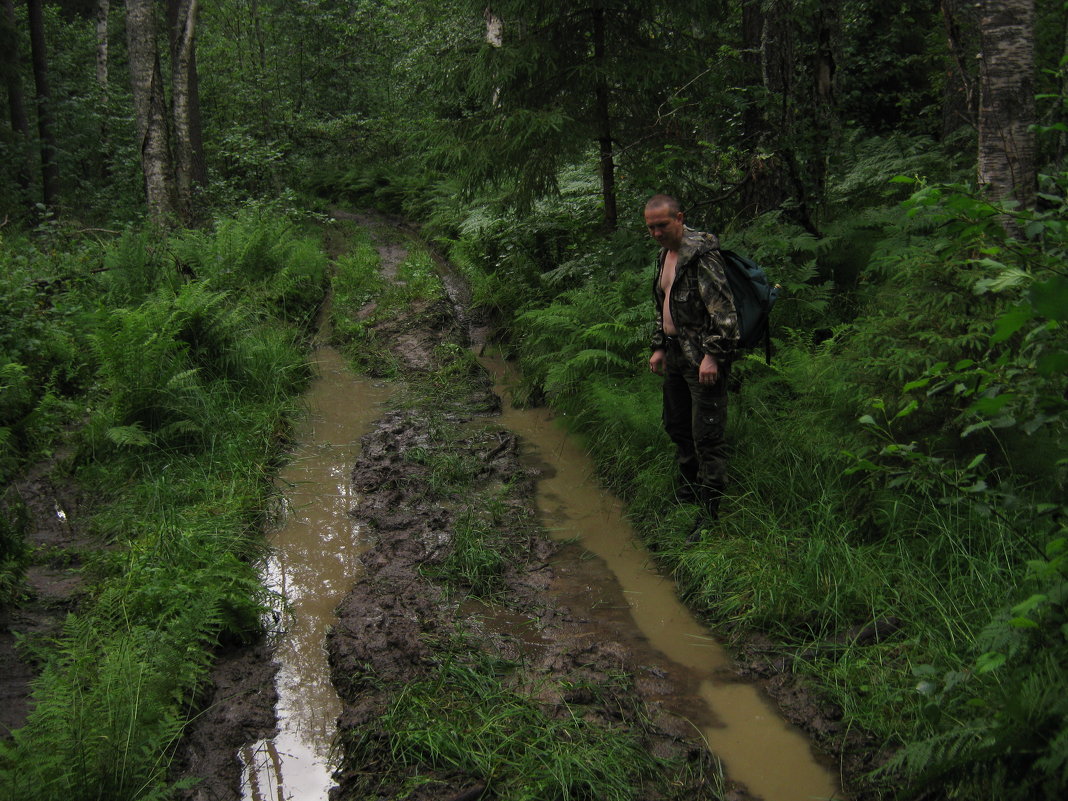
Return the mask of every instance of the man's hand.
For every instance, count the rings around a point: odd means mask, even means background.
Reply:
[[[656,374],[663,374],[665,369],[666,357],[666,352],[662,349],[656,349],[652,354],[649,360],[649,369]]]
[[[699,367],[699,384],[714,384],[718,378],[718,363],[716,359],[709,354],[705,354]]]

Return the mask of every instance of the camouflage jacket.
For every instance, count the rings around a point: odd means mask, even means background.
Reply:
[[[738,320],[717,237],[713,234],[695,231],[686,226],[678,254],[675,280],[671,289],[670,308],[683,353],[697,367],[706,353],[721,361],[732,357],[739,335]],[[651,342],[653,350],[664,347],[663,310],[664,293],[660,285],[660,279],[667,250],[660,249],[653,284],[653,291],[656,314],[656,331]]]

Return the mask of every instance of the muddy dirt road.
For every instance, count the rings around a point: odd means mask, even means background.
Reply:
[[[617,551],[634,551],[622,511],[566,512],[560,515],[594,515],[612,523],[595,535],[611,543],[607,553],[573,533],[554,538],[548,528],[562,529],[545,494],[558,498],[580,483],[597,504],[603,498],[586,466],[573,478],[557,461],[563,446],[548,443],[544,452],[502,414],[503,381],[472,356],[484,346],[488,329],[468,317],[464,284],[441,261],[443,296],[377,317],[373,302],[358,312],[395,374],[388,412],[346,382],[353,406],[374,407],[374,420],[340,479],[350,522],[360,533],[360,550],[342,568],[352,587],[343,591],[328,580],[340,601],[313,641],[286,655],[286,637],[299,623],[279,617],[264,644],[220,654],[213,682],[177,753],[174,776],[197,780],[181,797],[198,801],[289,798],[322,801],[327,782],[312,792],[286,787],[280,766],[297,749],[282,745],[294,696],[323,681],[293,664],[307,661],[307,649],[326,649],[323,665],[336,692],[337,731],[326,771],[335,768],[331,800],[561,798],[556,785],[536,786],[546,760],[562,760],[557,773],[589,771],[589,787],[614,782],[623,798],[657,799],[842,798],[838,778],[862,767],[863,743],[839,729],[837,710],[821,703],[790,675],[787,662],[752,650],[733,659],[722,652],[692,664],[634,622],[643,613],[621,572],[648,573],[654,583],[671,586],[652,571],[650,555],[638,553],[636,567],[611,564]],[[721,753],[709,750],[710,733],[730,715],[709,708],[708,684],[761,699],[741,713],[753,724],[747,758],[727,757],[732,735],[726,727]],[[393,283],[413,241],[396,220],[337,214],[370,230],[381,260],[381,275]],[[703,648],[706,633],[693,621],[669,629],[658,610],[650,627]],[[66,530],[42,491],[39,511],[56,536]],[[321,570],[291,562],[265,567],[265,582],[299,570]],[[837,757],[814,755],[798,732],[803,729]],[[545,751],[535,751],[524,731],[546,732]],[[265,754],[268,773],[259,780],[246,766]],[[25,693],[25,678],[7,688],[9,700]],[[414,709],[433,719],[425,725],[406,716]],[[579,778],[570,797],[591,797]],[[293,556],[318,545],[300,541]],[[609,745],[597,739],[605,731],[617,738]],[[558,474],[569,488],[549,487]],[[305,589],[303,594],[325,596],[325,589]],[[494,753],[487,773],[483,753]],[[69,603],[68,593],[48,608]],[[779,700],[778,713],[765,697]]]
[[[620,570],[650,574],[647,554],[638,554],[637,567],[612,566],[583,543],[556,540],[545,531],[544,479],[561,469],[556,445],[552,465],[539,458],[535,441],[521,439],[498,417],[503,390],[483,366],[459,358],[450,370],[450,391],[415,392],[404,409],[388,413],[365,438],[352,481],[362,500],[352,512],[362,530],[373,532],[374,545],[360,558],[363,573],[337,610],[338,622],[327,637],[330,661],[344,710],[340,719],[341,768],[335,798],[395,797],[411,790],[413,798],[476,797],[486,778],[475,769],[428,767],[429,758],[404,765],[393,757],[397,737],[382,724],[409,687],[440,679],[441,660],[505,659],[516,668],[508,690],[536,703],[551,720],[577,715],[604,728],[623,727],[640,741],[642,750],[660,757],[661,783],[643,780],[640,798],[747,798],[755,791],[772,800],[842,797],[828,760],[816,760],[800,735],[784,723],[754,685],[739,682],[736,668],[720,648],[710,660],[707,651],[689,663],[674,656],[665,640],[707,638],[707,633],[665,626],[663,608],[634,603],[634,589],[620,582]],[[463,285],[441,265],[453,308],[413,308],[411,316],[390,316],[382,327],[392,358],[415,384],[434,383],[444,354],[480,347],[486,330],[465,317]],[[491,591],[439,577],[457,569],[461,533],[486,506],[494,507],[492,526],[508,537],[507,558]],[[405,251],[395,245],[396,230],[365,219],[379,233],[383,275],[394,276]],[[632,534],[619,513],[610,527],[596,527],[630,551]],[[795,688],[790,695],[813,723],[822,717],[818,707]],[[731,752],[731,775],[722,777],[715,759]],[[645,632],[634,621],[642,608],[654,618]],[[454,485],[440,475],[451,470],[464,474]],[[497,786],[486,797],[509,797]],[[487,596],[491,603],[470,600],[469,595]],[[719,753],[708,753],[718,737]]]

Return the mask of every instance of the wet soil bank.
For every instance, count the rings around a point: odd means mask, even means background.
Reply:
[[[79,526],[82,499],[73,484],[52,478],[65,457],[61,452],[49,460],[33,466],[25,476],[8,487],[0,497],[0,512],[8,526],[25,529],[28,547],[32,550],[31,563],[27,570],[23,597],[17,606],[0,609],[0,738],[24,724],[30,708],[30,683],[37,674],[38,666],[33,656],[33,645],[58,633],[68,612],[76,607],[83,589],[80,572],[86,553],[100,546]],[[22,645],[18,646],[18,637],[24,638]]]

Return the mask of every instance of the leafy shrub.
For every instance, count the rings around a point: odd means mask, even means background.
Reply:
[[[181,702],[203,679],[208,661],[207,639],[217,621],[210,604],[196,599],[184,608],[180,624],[190,630],[192,638],[177,637],[169,630],[141,627],[115,631],[101,627],[89,617],[68,617],[59,657],[48,664],[34,687],[35,709],[26,727],[15,731],[11,742],[0,742],[0,785],[6,798],[87,801],[104,797],[117,800],[167,798],[167,760],[161,756],[172,752],[181,733],[184,717]]]
[[[1006,594],[1014,598],[974,635],[963,664],[925,663],[915,668],[930,728],[906,744],[886,770],[903,774],[917,789],[934,780],[954,786],[963,794],[996,792],[1002,798],[1060,798],[1068,789],[1068,687],[1061,667],[1068,658],[1068,547],[1063,490],[1068,455],[1068,405],[1064,367],[1068,364],[1068,283],[1062,271],[1068,236],[1064,223],[1065,193],[1046,194],[1047,211],[1015,211],[1013,225],[1007,225],[1006,211],[951,189],[934,188],[920,191],[915,202],[938,215],[959,241],[972,246],[952,264],[972,278],[973,303],[985,305],[985,331],[973,357],[937,362],[904,388],[908,401],[882,421],[870,417],[863,421],[881,434],[884,443],[859,456],[857,466],[901,490],[917,477],[936,490],[941,504],[973,509],[987,519],[986,529],[1005,526],[1000,541],[962,543],[970,555],[998,549],[1012,556],[1010,591],[991,597],[1000,607]],[[965,455],[937,449],[928,442],[902,441],[894,425],[931,405],[962,443],[973,443]],[[1047,451],[1043,472],[1027,474],[1016,469],[1017,454],[1038,448]],[[1005,234],[1015,227],[1025,239]]]
[[[176,254],[168,250],[167,244],[158,230],[129,228],[106,249],[103,260],[104,271],[101,280],[110,301],[115,306],[137,305],[158,289],[176,290],[183,280],[182,270],[183,266]]]
[[[90,309],[97,302],[86,274],[92,263],[86,250],[75,248],[68,252],[42,253],[25,240],[6,241],[0,238],[0,408],[0,480],[5,480],[27,457],[54,447],[65,425],[78,414],[69,404],[69,398],[84,391],[91,378],[84,340]]]
[[[28,518],[25,504],[17,492],[8,487],[0,496],[0,609],[15,601],[23,589],[22,582],[28,550],[25,535]]]
[[[780,336],[787,329],[809,330],[830,326],[826,316],[835,285],[824,273],[820,265],[821,257],[834,246],[831,240],[819,239],[795,226],[784,222],[780,213],[774,212],[761,216],[736,233],[722,237],[722,246],[742,253],[763,266],[772,282],[780,285],[780,297],[774,308],[771,320],[773,338]]]

